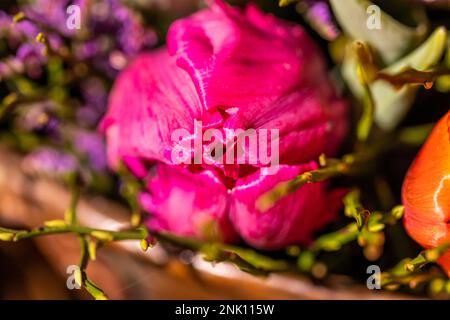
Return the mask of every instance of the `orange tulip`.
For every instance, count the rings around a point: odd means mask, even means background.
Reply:
[[[403,203],[405,207],[404,225],[409,235],[422,246],[428,249],[436,247],[444,243],[450,242],[450,126],[450,111],[440,120],[432,132],[409,169],[403,185],[402,193]],[[437,261],[450,277],[450,249]]]

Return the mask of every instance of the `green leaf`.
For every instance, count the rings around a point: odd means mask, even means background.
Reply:
[[[390,66],[383,71],[394,74],[402,71],[408,68],[412,68],[421,71],[427,70],[436,64],[441,59],[446,47],[447,35],[447,31],[445,27],[440,27],[436,29],[424,43],[405,57]]]
[[[386,64],[392,63],[409,51],[413,47],[421,42],[426,33],[428,28],[425,14],[422,10],[412,6],[409,11],[413,12],[410,20],[414,20],[416,27],[410,27],[396,20],[391,16],[383,11],[379,11],[381,24],[380,29],[369,29],[368,22],[370,18],[376,11],[371,11],[374,5],[371,1],[365,0],[330,0],[333,11],[342,29],[351,37],[355,40],[367,42],[374,48]]]
[[[396,88],[387,82],[382,80],[376,80],[370,86],[375,103],[375,121],[381,128],[387,131],[393,130],[406,115],[414,101],[419,86],[415,85],[406,85],[400,89]],[[409,54],[381,71],[384,73],[392,75],[403,71],[409,68],[413,68],[420,71],[425,71],[435,66],[440,60],[446,47],[447,35],[447,31],[443,26],[434,31],[424,43]],[[357,63],[354,53],[348,52],[342,66],[342,74],[350,89],[356,97],[362,99],[364,95],[363,86],[359,83],[356,69]]]

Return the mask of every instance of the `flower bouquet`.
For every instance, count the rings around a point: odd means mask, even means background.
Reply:
[[[112,283],[116,272],[102,277],[109,264],[119,264],[125,276],[142,269],[122,254],[121,264],[110,248],[143,249],[132,255],[165,267],[181,261],[199,282],[197,273],[216,268],[225,278],[246,272],[245,281],[256,279],[265,285],[278,275],[275,287],[301,278],[319,298],[408,297],[450,298],[450,204],[447,190],[450,186],[449,102],[450,82],[449,1],[288,0],[274,1],[199,1],[37,0],[28,2],[7,1],[0,5],[0,191],[0,239],[9,250],[31,237],[60,266],[65,265],[67,289],[83,289],[96,299],[123,298]],[[68,237],[66,254],[54,243],[69,233],[77,238],[81,249],[72,248],[74,239]],[[352,289],[333,289],[343,277]],[[265,298],[287,297],[272,290]]]

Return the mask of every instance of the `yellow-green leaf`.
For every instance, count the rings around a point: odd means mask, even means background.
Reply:
[[[421,42],[427,31],[427,22],[425,13],[419,7],[410,7],[408,10],[412,12],[411,19],[414,19],[416,27],[410,27],[398,21],[388,14],[384,12],[370,1],[366,0],[329,0],[335,16],[343,30],[354,40],[367,42],[376,50],[386,64],[392,63],[405,54],[413,47]],[[372,15],[377,15],[379,12],[380,28],[378,29],[369,28],[368,22]]]

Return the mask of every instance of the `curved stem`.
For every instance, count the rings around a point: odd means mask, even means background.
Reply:
[[[148,231],[143,228],[133,230],[119,231],[112,231],[81,226],[75,225],[62,225],[64,226],[45,227],[29,230],[17,230],[0,228],[0,233],[6,233],[13,234],[12,241],[18,241],[24,239],[47,235],[70,233],[73,233],[81,235],[89,235],[103,240],[108,236],[110,241],[131,240],[140,240],[145,239],[148,235]]]

